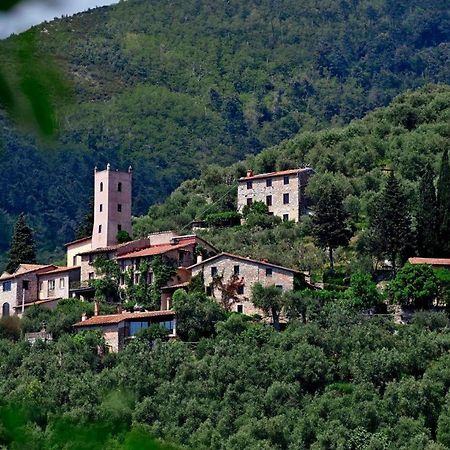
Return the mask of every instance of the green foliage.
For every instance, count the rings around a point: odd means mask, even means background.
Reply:
[[[395,279],[388,284],[388,295],[391,302],[407,306],[411,305],[417,308],[430,308],[437,297],[439,285],[438,280],[431,266],[425,265],[419,265],[405,264],[397,274]]]
[[[205,216],[205,220],[208,226],[213,227],[226,227],[238,225],[240,224],[241,215],[235,211],[224,211],[226,212],[212,213]]]
[[[448,238],[450,231],[450,167],[448,157],[448,151],[446,148],[443,153],[442,158],[438,182],[437,185],[437,214],[438,238],[436,250],[436,255],[446,257],[450,256],[450,246]]]
[[[366,309],[380,305],[383,299],[382,296],[378,290],[370,275],[366,273],[355,273],[351,275],[350,284],[350,288],[346,290],[344,295],[351,303],[354,307]]]
[[[132,240],[132,238],[128,232],[124,230],[120,230],[117,234],[117,235],[116,239],[119,244],[128,242]]]
[[[119,302],[120,298],[119,288],[120,274],[120,268],[116,261],[102,257],[99,257],[94,260],[93,265],[99,278],[91,280],[91,284],[95,291],[95,297],[106,302],[115,303]]]
[[[407,198],[392,170],[386,183],[377,200],[375,203],[371,218],[371,226],[374,237],[378,244],[380,254],[390,259],[394,275],[396,272],[397,260],[404,262],[409,255],[413,250],[413,236]]]
[[[322,248],[328,250],[329,254],[330,270],[334,272],[334,266],[333,251],[340,246],[346,246],[351,238],[352,234],[348,221],[348,215],[344,209],[343,200],[343,193],[334,182],[330,182],[322,185],[315,199],[312,233],[317,245]]]
[[[182,339],[190,341],[198,341],[202,338],[211,336],[214,332],[216,323],[224,319],[224,312],[217,303],[216,301],[206,296],[204,293],[196,292],[187,293],[182,290],[177,290],[173,296],[173,308],[176,312],[177,326],[177,333]]]
[[[36,263],[36,245],[33,236],[33,232],[26,222],[24,214],[20,214],[15,225],[8,256],[8,263],[6,267],[6,272],[10,273],[14,273],[21,263]]]
[[[284,305],[283,290],[273,285],[265,287],[259,283],[255,283],[252,289],[252,301],[255,306],[262,309],[266,315],[271,318],[273,325],[276,330],[280,329],[279,319]]]

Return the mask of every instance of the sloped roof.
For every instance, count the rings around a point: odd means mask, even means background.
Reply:
[[[233,254],[223,252],[203,261],[193,265],[188,268],[192,269],[199,266],[212,262],[212,261],[222,257],[226,257],[231,259],[240,260],[245,262],[249,262],[270,267],[277,268],[282,270],[291,272],[296,273],[301,273],[300,271],[279,265],[273,264],[267,261],[258,260]]]
[[[59,273],[69,272],[75,270],[80,270],[80,266],[63,267],[63,266],[61,267],[57,267],[56,269],[48,270],[50,271],[45,271],[43,275],[49,275]]]
[[[181,249],[188,246],[196,243],[195,238],[187,240],[183,240],[183,242],[178,244],[161,244],[155,245],[139,250],[131,252],[118,256],[117,259],[125,259],[143,257],[160,255],[164,254],[173,250]]]
[[[278,171],[267,173],[253,175],[249,177],[247,176],[239,178],[239,181],[250,181],[256,179],[267,178],[283,176],[288,175],[292,175],[297,174],[303,172],[312,171],[312,169],[308,167],[304,168],[292,169],[282,171]]]
[[[78,322],[73,326],[80,327],[100,325],[117,324],[125,320],[139,319],[143,319],[157,317],[169,317],[171,318],[175,316],[175,311],[165,310],[163,311],[133,312],[127,312],[119,314],[106,315],[102,315],[94,316],[86,320]]]
[[[28,264],[24,263],[26,264],[20,264],[18,268],[13,274],[9,274],[8,272],[4,272],[1,276],[0,279],[1,281],[15,278],[16,277],[25,274],[45,269],[51,270],[57,268],[57,266],[53,265]]]
[[[412,257],[407,260],[411,264],[420,264],[437,265],[450,266],[450,259],[444,258],[430,258],[416,257]]]
[[[69,242],[63,245],[67,247],[68,246],[79,243],[90,240],[92,240],[92,236],[87,236],[89,237],[86,237],[74,240],[74,241]]]

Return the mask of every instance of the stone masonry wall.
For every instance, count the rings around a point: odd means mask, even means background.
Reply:
[[[193,268],[192,276],[196,276],[203,271],[206,288],[213,283],[212,267],[216,267],[219,275],[224,275],[225,282],[230,279],[234,271],[234,266],[239,266],[239,276],[244,278],[244,291],[242,295],[239,295],[239,301],[233,305],[233,311],[238,311],[238,304],[243,306],[243,313],[249,315],[256,314],[265,315],[262,311],[255,307],[251,301],[251,295],[252,287],[258,282],[264,286],[268,286],[272,285],[281,286],[284,291],[293,290],[294,284],[294,274],[289,271],[268,266],[255,262],[232,258],[227,256],[223,256]],[[219,289],[212,289],[212,296],[219,300],[221,296]],[[272,268],[272,276],[266,276],[266,268]]]

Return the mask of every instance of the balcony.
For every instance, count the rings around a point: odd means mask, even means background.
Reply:
[[[74,281],[70,282],[69,289],[72,290],[83,289],[87,289],[92,287],[92,281],[94,280],[85,280],[81,281]]]

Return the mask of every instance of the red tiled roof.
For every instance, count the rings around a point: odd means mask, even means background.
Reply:
[[[176,244],[162,244],[154,245],[144,249],[131,252],[122,255],[117,257],[117,259],[125,259],[142,257],[160,255],[164,254],[170,251],[186,247],[187,246],[195,244],[196,242],[195,237],[190,239],[183,239],[183,242]]]
[[[63,245],[67,247],[68,246],[79,243],[89,240],[90,240],[93,238],[90,236],[82,238],[81,238],[67,243]]]
[[[300,271],[286,267],[278,265],[273,264],[267,261],[258,260],[245,257],[224,252],[221,253],[203,261],[193,265],[188,268],[193,270],[193,268],[210,262],[216,259],[224,256],[232,259],[236,259],[244,261],[262,265],[276,268],[295,273],[301,273]]]
[[[19,268],[12,274],[5,272],[1,275],[0,280],[9,280],[21,275],[31,273],[40,270],[44,270],[46,269],[51,270],[57,268],[57,266],[53,265],[49,265],[27,264],[20,264]]]
[[[57,267],[57,268],[53,270],[46,271],[41,275],[46,275],[58,273],[68,272],[74,270],[79,270],[80,268],[80,266],[73,266],[71,267]]]
[[[174,317],[176,312],[168,310],[163,311],[134,312],[134,313],[127,312],[119,314],[106,315],[102,315],[94,316],[84,321],[79,322],[74,325],[76,327],[80,327],[100,325],[116,324],[121,322],[124,320],[138,319],[142,319],[156,317]]]
[[[306,171],[310,171],[313,169],[309,168],[300,168],[298,169],[293,169],[281,171],[259,174],[248,177],[243,177],[239,178],[239,181],[247,181],[255,179],[266,178],[283,176],[288,175],[292,175],[300,173]]]
[[[442,258],[428,258],[416,257],[412,257],[407,260],[411,264],[422,264],[435,265],[450,266],[450,259]]]

